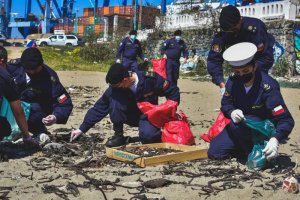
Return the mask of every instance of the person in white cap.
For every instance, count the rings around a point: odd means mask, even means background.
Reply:
[[[279,142],[287,138],[294,126],[294,121],[281,95],[279,85],[273,78],[257,69],[255,55],[257,48],[254,44],[246,42],[233,45],[224,52],[223,57],[232,67],[233,75],[229,77],[225,87],[226,90],[222,98],[221,106],[221,110],[227,118],[233,119],[218,136],[212,140],[208,152],[208,156],[213,159],[224,159],[230,157],[246,158],[253,148],[253,143],[251,137],[251,131],[245,124],[241,122],[247,118],[258,121],[268,119],[274,123],[276,130],[275,136],[270,139],[263,150],[267,159],[270,160],[276,158],[278,154]]]

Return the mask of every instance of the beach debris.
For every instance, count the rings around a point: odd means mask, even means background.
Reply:
[[[286,179],[285,178],[282,184],[282,188],[285,192],[292,193],[297,193],[299,191],[299,187],[298,180],[292,176],[288,176]]]

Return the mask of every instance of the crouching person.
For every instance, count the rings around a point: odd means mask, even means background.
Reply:
[[[287,138],[294,126],[294,121],[285,103],[281,94],[279,84],[275,80],[265,73],[261,72],[256,65],[255,55],[257,51],[257,47],[251,43],[246,42],[234,45],[227,49],[223,55],[224,60],[228,61],[232,68],[233,74],[226,83],[226,90],[222,98],[221,109],[225,116],[232,119],[230,123],[225,128],[211,143],[208,152],[208,157],[215,159],[224,159],[230,157],[246,158],[251,151],[254,145],[252,141],[251,129],[247,127],[243,121],[245,118],[259,121],[267,119],[273,122],[276,130],[275,136],[270,138],[263,151],[268,161],[278,156],[279,142]]]
[[[113,64],[110,68],[106,76],[106,82],[110,85],[101,97],[91,109],[87,113],[79,129],[72,131],[71,136],[71,140],[78,138],[81,134],[86,132],[98,122],[102,120],[108,113],[113,124],[114,136],[107,141],[106,146],[111,147],[123,145],[127,143],[123,130],[123,124],[127,124],[135,127],[139,127],[139,137],[142,143],[152,143],[161,142],[161,130],[150,123],[147,118],[137,107],[137,102],[147,102],[158,105],[158,96],[165,96],[167,99],[175,101],[179,103],[180,97],[179,90],[177,86],[171,84],[156,73],[144,72],[129,72],[120,64]]]
[[[24,143],[25,142],[30,143],[35,143],[34,142],[29,134],[24,112],[21,106],[19,93],[13,79],[7,71],[6,69],[7,65],[7,52],[5,48],[0,46],[0,110],[1,112],[3,98],[5,97],[9,103],[9,107],[10,106],[17,123],[22,133]],[[10,135],[11,133],[11,126],[6,117],[4,116],[0,116],[0,141],[6,136]]]
[[[50,126],[56,123],[59,124],[64,124],[66,123],[73,108],[72,102],[70,97],[60,81],[56,73],[51,68],[44,64],[41,52],[36,48],[27,48],[23,53],[20,60],[21,62],[21,67],[16,65],[8,65],[7,68],[9,72],[13,77],[17,85],[22,100],[31,104],[29,119],[27,120],[29,131],[34,134],[34,135],[47,132],[46,126]]]

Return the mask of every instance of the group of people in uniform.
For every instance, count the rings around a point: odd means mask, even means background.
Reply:
[[[274,62],[273,53],[274,37],[268,33],[265,24],[258,19],[247,17],[241,17],[239,10],[233,6],[227,6],[222,9],[219,20],[220,28],[212,40],[207,62],[207,69],[212,78],[212,82],[220,87],[222,97],[221,104],[221,110],[231,121],[217,137],[213,139],[209,147],[208,156],[213,159],[223,159],[234,156],[243,157],[249,154],[253,146],[251,138],[251,130],[243,123],[245,119],[261,120],[268,119],[272,121],[276,128],[276,134],[268,142],[264,150],[267,159],[274,159],[278,154],[279,143],[287,138],[294,126],[294,121],[282,97],[279,85],[268,73]],[[139,133],[139,139],[143,144],[161,142],[161,130],[149,122],[147,116],[139,110],[136,103],[145,101],[158,105],[158,96],[180,103],[180,96],[178,84],[180,57],[188,58],[188,48],[181,36],[181,30],[176,30],[172,38],[164,42],[161,48],[161,53],[167,60],[167,79],[154,72],[143,71],[139,69],[137,61],[138,56],[144,61],[148,61],[142,51],[141,45],[137,38],[137,31],[130,31],[128,37],[122,40],[117,51],[116,63],[111,66],[106,75],[106,80],[108,87],[104,93],[87,112],[79,128],[71,132],[70,141],[76,140],[108,114],[113,125],[114,135],[106,141],[106,146],[111,147],[124,145],[131,142],[131,138],[124,136],[123,124],[138,127]],[[56,123],[65,124],[74,106],[69,95],[61,84],[57,75],[51,68],[44,64],[41,52],[36,48],[29,48],[24,51],[18,64],[7,64],[7,51],[1,46],[0,57],[0,98],[4,97],[9,101],[17,122],[23,134],[24,141],[32,141],[29,131],[35,135],[47,132],[45,127]],[[232,74],[225,83],[222,66],[225,59],[232,68]],[[25,117],[20,105],[20,100],[31,104],[30,116],[26,123]],[[9,125],[6,119],[2,117],[0,129],[1,137],[9,133]]]

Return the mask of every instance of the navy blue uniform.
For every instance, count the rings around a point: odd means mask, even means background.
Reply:
[[[167,72],[167,79],[171,82],[177,85],[177,81],[179,77],[179,75],[180,61],[179,61],[182,54],[184,58],[188,59],[188,51],[186,43],[182,40],[177,41],[175,38],[176,37],[174,37],[170,39],[166,41],[165,41],[161,49],[161,53],[167,55],[167,64],[166,68]]]
[[[246,118],[257,120],[263,120],[268,119],[272,121],[276,128],[276,133],[275,137],[279,141],[286,139],[291,132],[294,126],[294,121],[281,95],[279,85],[276,80],[275,80],[265,73],[257,70],[255,80],[253,85],[247,94],[245,91],[244,85],[234,77],[230,77],[226,84],[226,91],[222,99],[222,105],[221,110],[227,118],[230,118],[232,111],[236,109],[242,110]],[[226,158],[235,154],[240,152],[240,156],[246,156],[251,152],[253,145],[251,137],[251,130],[242,122],[235,124],[232,121],[211,143],[208,153],[209,157],[219,159]]]
[[[16,101],[20,99],[17,88],[12,77],[10,75],[4,68],[0,66],[0,110],[1,112],[2,98],[4,97],[10,102]],[[0,115],[0,140],[2,140],[4,136],[8,136],[11,132],[11,127],[9,123],[5,117],[1,117]]]
[[[139,126],[139,134],[140,140],[144,143],[152,143],[161,141],[161,130],[150,123],[145,115],[141,113],[137,106],[137,102],[141,102],[145,101],[158,105],[158,96],[164,96],[168,99],[179,102],[180,98],[179,90],[177,86],[171,84],[156,73],[153,73],[149,75],[145,74],[148,72],[137,72],[138,78],[138,85],[135,93],[129,89],[123,89],[113,88],[110,86],[96,103],[87,113],[79,129],[83,132],[87,132],[95,124],[103,119],[107,115],[109,114],[111,120],[114,125],[114,131],[123,131],[121,130],[115,130],[116,126],[122,128],[123,124],[127,124],[131,126]]]
[[[127,68],[128,71],[138,71],[137,55],[138,56],[143,60],[145,59],[145,57],[142,51],[141,45],[139,41],[140,40],[135,39],[133,42],[129,37],[125,37],[120,44],[119,48],[117,50],[117,59],[121,59],[122,57],[122,65]]]
[[[233,36],[233,33],[225,32],[221,32],[215,35],[211,44],[211,48],[208,55],[207,66],[208,71],[212,78],[212,82],[218,85],[222,82],[224,82],[223,68],[222,65],[224,61],[222,55],[226,48],[238,43],[243,42],[250,42],[256,45],[258,50],[256,54],[256,63],[259,69],[267,73],[274,63],[273,48],[275,41],[274,37],[271,34],[267,33],[267,29],[265,25],[261,20],[254,18],[246,17],[242,17],[242,23],[241,28],[238,34]],[[240,51],[245,51],[248,49],[243,49]]]
[[[73,108],[73,105],[70,96],[62,85],[56,73],[49,67],[45,65],[42,66],[42,71],[36,76],[30,78],[30,81],[26,75],[24,67],[19,67],[12,65],[7,67],[9,72],[14,78],[19,90],[21,96],[21,100],[27,102],[31,104],[30,113],[29,117],[28,122],[29,131],[35,134],[38,133],[45,132],[46,128],[42,122],[42,118],[44,118],[51,114],[55,115],[57,124],[65,124]]]

